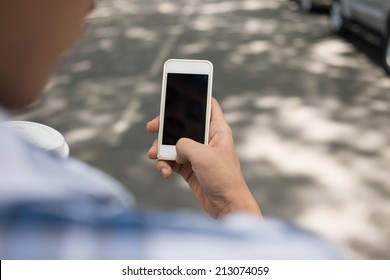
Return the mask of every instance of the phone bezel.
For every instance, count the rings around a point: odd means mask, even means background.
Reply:
[[[166,61],[164,65],[162,84],[162,89],[160,111],[160,120],[158,140],[158,159],[163,160],[176,160],[176,145],[163,145],[162,140],[164,128],[165,104],[166,94],[167,79],[168,73],[185,74],[204,74],[208,75],[209,79],[207,94],[206,120],[205,129],[205,133],[204,144],[208,144],[209,132],[210,119],[211,107],[212,89],[213,77],[213,66],[211,62],[206,60],[197,60],[175,59],[171,59]]]

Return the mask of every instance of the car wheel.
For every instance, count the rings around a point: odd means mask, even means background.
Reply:
[[[340,1],[333,1],[332,3],[330,15],[330,27],[333,32],[338,33],[342,33],[344,30],[345,32],[345,19],[343,15],[341,3]]]
[[[383,49],[383,64],[384,68],[389,76],[390,74],[390,34],[388,34],[384,40]]]
[[[313,3],[312,0],[300,0],[300,6],[301,10],[305,12],[309,12],[312,11],[313,7]]]

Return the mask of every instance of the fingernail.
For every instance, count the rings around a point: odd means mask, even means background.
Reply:
[[[154,147],[153,146],[149,149],[148,153],[150,153]]]
[[[161,174],[163,177],[167,177],[168,175],[168,169],[166,168],[162,168],[161,170]]]

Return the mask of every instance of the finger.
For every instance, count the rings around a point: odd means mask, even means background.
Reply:
[[[194,158],[200,156],[205,155],[205,149],[207,149],[206,146],[190,139],[186,138],[182,138],[177,142],[176,147],[177,156],[176,158],[176,162],[180,164],[183,164],[187,162],[191,162],[192,163]]]
[[[157,159],[158,149],[157,144],[157,140],[158,139],[154,140],[153,144],[149,151],[148,152],[148,156],[149,158],[155,160],[153,159]]]
[[[220,121],[226,122],[225,121],[225,120],[223,112],[218,102],[215,98],[212,98],[211,109],[211,122]]]
[[[213,98],[212,101],[212,105],[211,118],[209,134],[210,138],[209,139],[209,144],[212,145],[212,144],[220,141],[225,139],[225,140],[229,138],[229,134],[231,134],[231,129],[227,122],[226,121],[222,110],[219,104],[215,98]],[[217,137],[215,136],[219,135],[222,137]]]
[[[159,127],[160,117],[158,116],[151,121],[147,123],[146,128],[148,132],[153,133],[157,133],[159,131]]]
[[[162,161],[157,161],[156,165],[156,169],[158,173],[159,173],[161,177],[166,178],[167,178],[171,177],[173,173],[172,162]]]

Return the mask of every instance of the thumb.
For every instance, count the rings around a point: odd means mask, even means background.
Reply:
[[[192,162],[196,156],[197,157],[198,157],[205,153],[206,147],[205,145],[197,142],[193,140],[186,138],[182,138],[177,142],[176,147],[177,156],[176,158],[176,162],[180,164],[183,164],[187,162]]]

